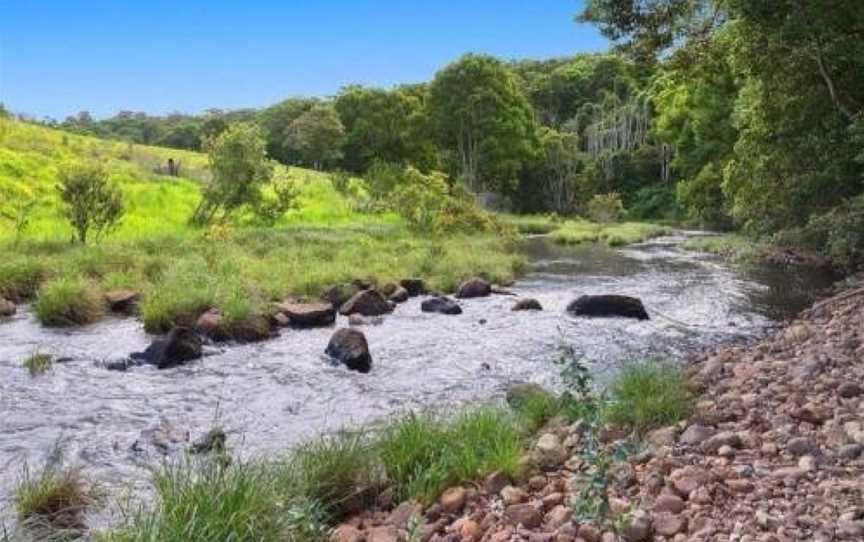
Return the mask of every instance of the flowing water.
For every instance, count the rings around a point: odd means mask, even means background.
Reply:
[[[679,245],[689,234],[685,232],[617,250],[592,245],[557,247],[541,237],[526,240],[525,249],[533,264],[532,271],[510,289],[519,295],[538,299],[544,312],[511,312],[514,297],[499,295],[462,302],[462,316],[421,314],[419,297],[401,305],[379,325],[364,327],[374,359],[373,372],[361,375],[330,364],[322,353],[334,329],[284,330],[279,338],[258,344],[234,346],[185,367],[161,371],[147,365],[120,372],[105,370],[99,362],[143,349],[151,341],[136,319],[110,319],[74,331],[41,328],[27,309],[0,325],[0,509],[6,509],[23,463],[39,466],[59,445],[66,463],[80,466],[112,493],[144,489],[150,476],[146,466],[158,463],[160,452],[141,445],[142,433],[160,424],[179,429],[179,440],[205,432],[216,422],[228,430],[231,449],[248,455],[280,450],[321,432],[359,424],[410,408],[434,407],[441,412],[456,405],[499,397],[511,381],[531,381],[555,387],[559,368],[553,362],[561,345],[572,345],[600,382],[629,360],[680,360],[712,346],[755,337],[776,321],[792,316],[829,285],[830,277],[789,270],[763,269],[737,272],[709,255],[684,251]],[[649,321],[574,318],[565,314],[565,306],[579,294],[620,293],[641,297],[653,319]],[[50,372],[32,378],[20,363],[37,348],[63,358]],[[341,316],[336,326],[348,325]]]

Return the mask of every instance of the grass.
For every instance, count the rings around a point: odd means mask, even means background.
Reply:
[[[547,234],[559,228],[564,223],[564,219],[553,213],[544,215],[537,214],[531,215],[515,215],[511,214],[501,215],[501,219],[504,224],[514,227],[520,234]]]
[[[569,220],[549,235],[554,242],[562,244],[578,244],[588,242],[597,242],[604,243],[610,246],[622,246],[639,242],[668,233],[668,228],[650,223],[632,222],[602,224],[578,220]]]
[[[60,327],[88,324],[98,320],[104,312],[105,303],[103,298],[95,287],[84,279],[76,277],[62,277],[45,283],[39,290],[38,296],[34,306],[35,313],[40,322],[47,326]]]
[[[79,534],[86,528],[83,516],[86,509],[96,501],[96,494],[92,487],[87,486],[78,469],[61,469],[47,465],[36,477],[25,467],[23,475],[15,491],[15,505],[19,523],[39,540],[58,540],[71,538]]]
[[[651,363],[631,364],[624,368],[608,387],[609,400],[603,411],[602,416],[607,423],[643,435],[654,429],[674,424],[686,418],[692,406],[693,399],[679,370],[670,366]]]
[[[49,354],[37,350],[37,351],[32,354],[24,360],[23,365],[29,372],[31,376],[42,374],[50,370],[53,364],[53,357]]]
[[[738,234],[725,234],[714,236],[696,237],[687,240],[683,245],[685,249],[716,254],[729,261],[737,263],[750,263],[760,260],[770,250],[767,246]]]

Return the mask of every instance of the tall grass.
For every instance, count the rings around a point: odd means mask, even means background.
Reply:
[[[602,415],[606,422],[633,432],[643,435],[654,429],[673,424],[687,417],[692,406],[693,399],[679,370],[670,366],[653,363],[632,364],[624,368],[608,387],[609,400]]]
[[[83,278],[75,277],[62,277],[44,284],[40,289],[34,308],[37,317],[44,325],[60,327],[92,323],[100,318],[104,312],[105,306],[104,300],[96,288]]]
[[[97,496],[95,490],[86,484],[78,469],[63,468],[50,464],[45,466],[37,475],[26,467],[15,491],[15,506],[20,525],[37,540],[68,540],[79,536],[86,528],[84,521],[84,511],[95,502]]]
[[[569,220],[558,229],[552,232],[550,236],[553,241],[563,244],[577,244],[587,242],[600,242],[612,246],[621,246],[639,242],[668,233],[668,229],[658,225],[646,223],[632,222],[602,224],[578,220]]]

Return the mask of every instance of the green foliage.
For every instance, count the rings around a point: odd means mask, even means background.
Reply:
[[[345,136],[345,129],[334,107],[329,104],[316,104],[292,121],[288,128],[286,135],[286,147],[300,157],[301,163],[311,166],[316,170],[320,170],[333,163],[342,157],[342,147]]]
[[[54,541],[75,539],[85,531],[84,514],[89,507],[95,503],[97,496],[95,489],[87,484],[78,469],[62,468],[50,460],[38,474],[32,473],[26,465],[15,491],[15,507],[20,525],[36,539]]]
[[[605,224],[616,222],[624,215],[624,206],[619,194],[614,192],[606,194],[595,194],[587,204],[587,215],[593,221]]]
[[[57,327],[80,325],[91,323],[99,319],[105,311],[104,301],[101,295],[92,285],[82,278],[76,277],[63,277],[46,283],[40,287],[37,299],[34,305],[35,314],[41,323],[47,326],[59,326]]]
[[[803,248],[826,257],[843,271],[851,272],[864,266],[864,196],[859,196],[839,205],[826,213],[815,216],[804,226],[787,231],[777,236],[776,242],[781,245],[790,245]]]
[[[666,234],[668,229],[654,224],[634,222],[625,222],[617,224],[604,224],[578,220],[570,220],[565,222],[557,229],[550,233],[550,237],[554,242],[564,244],[577,244],[587,242],[601,242],[611,246],[622,246],[640,242],[655,237]]]
[[[725,259],[738,263],[753,263],[765,255],[771,248],[765,244],[738,234],[727,234],[705,237],[697,237],[689,239],[683,244],[686,249],[707,252],[719,255]]]
[[[606,422],[641,435],[660,427],[671,425],[687,417],[692,406],[692,397],[685,384],[683,377],[677,369],[668,366],[651,363],[629,365],[623,368],[608,388],[609,402],[604,409],[603,416]]]
[[[27,369],[31,376],[35,376],[46,372],[51,369],[53,362],[53,357],[49,354],[37,350],[23,361],[23,366]]]
[[[225,220],[232,213],[244,205],[258,203],[261,199],[261,187],[270,182],[273,175],[273,164],[267,159],[264,139],[260,129],[253,124],[235,124],[209,143],[209,158],[212,180],[203,188],[201,201],[192,218],[193,223],[200,226],[211,223],[215,219]]]
[[[86,245],[90,232],[94,234],[97,239],[116,225],[124,212],[122,195],[119,189],[110,183],[107,170],[101,165],[93,163],[70,164],[59,171],[57,189],[65,206],[64,214],[74,229],[79,242]]]

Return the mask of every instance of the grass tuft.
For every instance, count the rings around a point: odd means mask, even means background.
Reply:
[[[59,327],[88,324],[96,321],[102,316],[105,310],[104,300],[97,290],[88,282],[82,278],[72,277],[63,277],[44,284],[40,289],[34,308],[37,317],[44,325]]]
[[[672,367],[653,363],[627,365],[608,387],[609,401],[603,412],[604,421],[615,426],[643,435],[654,429],[674,424],[687,417],[692,407],[693,397],[687,388],[680,371]]]
[[[599,242],[615,247],[641,242],[668,233],[668,229],[658,225],[646,223],[632,222],[605,224],[596,223],[578,220],[572,220],[564,223],[561,227],[550,234],[550,238],[556,243],[565,244],[578,244],[588,242]]]
[[[37,351],[32,354],[24,360],[23,365],[29,372],[31,376],[42,374],[50,370],[53,364],[53,357],[49,354],[37,350]]]
[[[23,475],[15,491],[15,503],[17,515],[21,525],[41,540],[54,540],[67,539],[80,534],[85,530],[84,511],[96,501],[95,491],[86,484],[78,469],[61,469],[47,465],[40,474],[35,476],[25,467]]]

